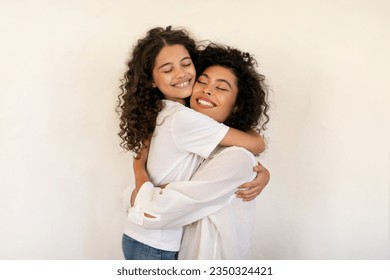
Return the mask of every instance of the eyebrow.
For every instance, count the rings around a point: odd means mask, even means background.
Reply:
[[[164,67],[165,66],[173,64],[172,62],[168,62],[164,64],[159,67],[158,66],[158,70]],[[192,58],[188,56],[183,58],[179,61],[181,62],[187,59],[191,59]]]
[[[232,87],[232,86],[227,80],[223,79],[217,79],[215,80],[219,82],[223,82],[226,83],[231,89]],[[203,73],[199,76],[204,76],[209,79],[211,78],[205,73]]]

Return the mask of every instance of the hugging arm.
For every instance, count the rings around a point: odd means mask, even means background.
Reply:
[[[252,181],[241,185],[236,193],[238,198],[242,198],[244,202],[245,201],[250,201],[256,198],[262,191],[268,183],[270,179],[270,174],[268,170],[262,164],[258,163],[259,164],[252,169],[256,172],[257,172],[256,178]]]
[[[183,110],[175,114],[171,129],[175,137],[174,141],[180,149],[193,153],[206,159],[218,144],[225,147],[234,146],[245,148],[253,154],[256,155],[264,151],[265,147],[265,143],[263,137],[258,133],[253,130],[246,132],[241,131],[237,129],[229,127],[201,113],[191,110]]]
[[[221,140],[220,145],[225,146],[237,146],[242,147],[246,149],[255,155],[262,153],[265,149],[265,144],[264,140],[262,136],[256,132],[252,130],[248,132],[244,132],[230,127],[225,137]]]
[[[215,212],[230,203],[233,199],[237,199],[234,193],[237,186],[254,179],[256,174],[252,169],[256,162],[251,154],[243,149],[237,148],[231,148],[222,152],[216,157],[202,164],[201,168],[195,173],[191,181],[175,182],[168,184],[164,190],[154,188],[152,184],[148,182],[140,189],[134,207],[130,209],[128,217],[130,221],[141,225],[146,228],[166,228],[183,226],[198,220]],[[156,218],[149,218],[144,216],[148,214]],[[239,168],[240,172],[236,172]]]
[[[150,181],[150,179],[146,169],[146,164],[148,156],[149,151],[150,139],[151,141],[150,137],[149,139],[143,141],[143,146],[139,153],[134,159],[133,164],[133,168],[135,180],[135,187],[131,195],[130,202],[131,206],[133,206],[135,200],[138,192],[143,184],[148,181]]]

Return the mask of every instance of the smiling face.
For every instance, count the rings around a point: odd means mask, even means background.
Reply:
[[[190,102],[191,108],[199,112],[209,116],[219,122],[224,122],[233,111],[238,93],[237,81],[237,77],[232,73],[230,69],[220,66],[211,66],[206,69],[199,77],[194,86]]]
[[[184,46],[180,45],[172,45],[163,47],[157,56],[155,62],[152,75],[153,75],[153,83],[164,95],[166,99],[180,102],[184,104],[184,98],[191,96],[193,86],[195,81],[196,74],[194,65],[188,52]]]

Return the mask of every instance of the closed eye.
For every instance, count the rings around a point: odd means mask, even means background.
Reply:
[[[171,65],[167,64],[168,65],[164,65],[164,66],[159,68],[159,71],[163,73],[168,73],[172,71],[173,69],[173,67]]]
[[[208,83],[205,81],[203,81],[199,79],[197,81],[198,83],[206,85]]]
[[[228,89],[219,87],[215,87],[219,90],[224,91],[230,91]]]
[[[192,61],[190,57],[186,57],[182,59],[181,62],[182,66],[190,66],[192,65]]]

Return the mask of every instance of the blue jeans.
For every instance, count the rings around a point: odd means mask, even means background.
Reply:
[[[154,248],[140,242],[124,234],[123,233],[122,242],[122,249],[124,256],[126,260],[177,260],[178,252],[171,251],[167,251],[159,249]]]

